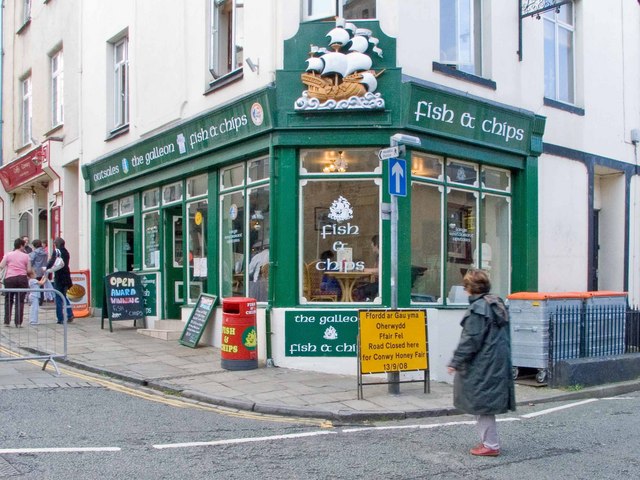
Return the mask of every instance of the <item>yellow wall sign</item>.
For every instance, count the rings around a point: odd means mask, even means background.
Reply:
[[[359,312],[360,330],[360,367],[361,373],[375,373],[416,370],[428,370],[426,323],[426,315],[424,310],[363,310]]]

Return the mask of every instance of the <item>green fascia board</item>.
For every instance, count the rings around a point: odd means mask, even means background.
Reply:
[[[411,79],[402,84],[403,92],[401,97],[405,99],[403,125],[408,129],[458,141],[468,142],[494,149],[527,156],[538,152],[537,142],[541,142],[545,122],[544,118],[528,111],[489,101],[461,92],[426,82]]]
[[[82,173],[85,180],[85,192],[92,194],[99,191],[175,164],[182,164],[202,154],[258,136],[270,131],[273,127],[273,114],[272,110],[274,90],[271,86],[221,106],[146,139],[135,143],[83,166]]]

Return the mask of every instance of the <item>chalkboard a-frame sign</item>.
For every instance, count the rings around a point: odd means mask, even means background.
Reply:
[[[180,339],[181,344],[192,348],[196,347],[214,311],[214,308],[217,301],[217,296],[202,293],[199,297],[197,302],[185,326]]]
[[[141,280],[135,273],[129,272],[117,272],[107,275],[104,279],[104,293],[101,328],[104,329],[104,319],[108,318],[110,332],[113,332],[112,321],[132,320],[137,321],[142,320],[144,327],[145,319],[145,309],[143,297],[143,288]]]

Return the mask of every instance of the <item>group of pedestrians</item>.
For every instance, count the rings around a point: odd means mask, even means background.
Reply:
[[[4,325],[8,327],[11,323],[11,313],[15,309],[14,322],[16,327],[22,327],[24,315],[24,306],[28,288],[32,290],[28,293],[31,304],[30,317],[30,324],[38,324],[39,308],[47,298],[47,294],[55,298],[57,324],[64,324],[64,311],[66,307],[67,321],[71,323],[74,319],[70,303],[66,296],[67,291],[72,285],[69,263],[70,256],[63,239],[59,237],[54,240],[54,250],[48,254],[41,240],[34,240],[32,244],[33,248],[29,246],[27,236],[14,240],[14,250],[6,254],[0,263],[0,270],[4,277],[4,289],[25,289],[17,292],[4,291],[5,303]],[[49,276],[53,272],[53,288],[61,294],[55,295],[42,289],[49,284]],[[61,261],[56,262],[59,257]]]

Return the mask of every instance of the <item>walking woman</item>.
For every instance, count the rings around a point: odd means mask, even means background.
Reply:
[[[67,322],[72,322],[74,318],[69,300],[66,296],[67,291],[72,285],[72,283],[69,265],[70,256],[68,251],[65,247],[65,242],[62,238],[58,237],[54,240],[54,249],[47,265],[47,272],[54,271],[54,281],[53,283],[54,289],[61,293],[61,295],[55,295],[56,310],[57,324],[64,324],[64,315],[63,308],[66,308],[67,316]],[[53,269],[57,257],[62,258],[64,265],[58,270]]]
[[[509,410],[515,410],[515,394],[511,368],[510,334],[508,312],[501,298],[490,294],[491,284],[487,273],[482,270],[469,270],[463,278],[463,285],[469,296],[470,305],[463,318],[461,324],[463,329],[459,343],[448,368],[449,373],[455,373],[454,386],[454,406],[464,412],[475,415],[481,443],[470,450],[471,455],[484,456],[498,456],[500,452],[500,445],[496,425],[495,415],[505,413]]]
[[[14,242],[14,250],[6,254],[0,263],[0,269],[5,269],[4,287],[8,289],[17,288],[29,289],[28,276],[32,270],[30,260],[28,255],[25,251],[25,241],[21,238],[17,238]],[[9,326],[11,322],[11,312],[15,304],[15,314],[14,321],[16,327],[22,327],[24,312],[24,302],[27,291],[22,292],[5,292],[5,306],[4,325]]]

